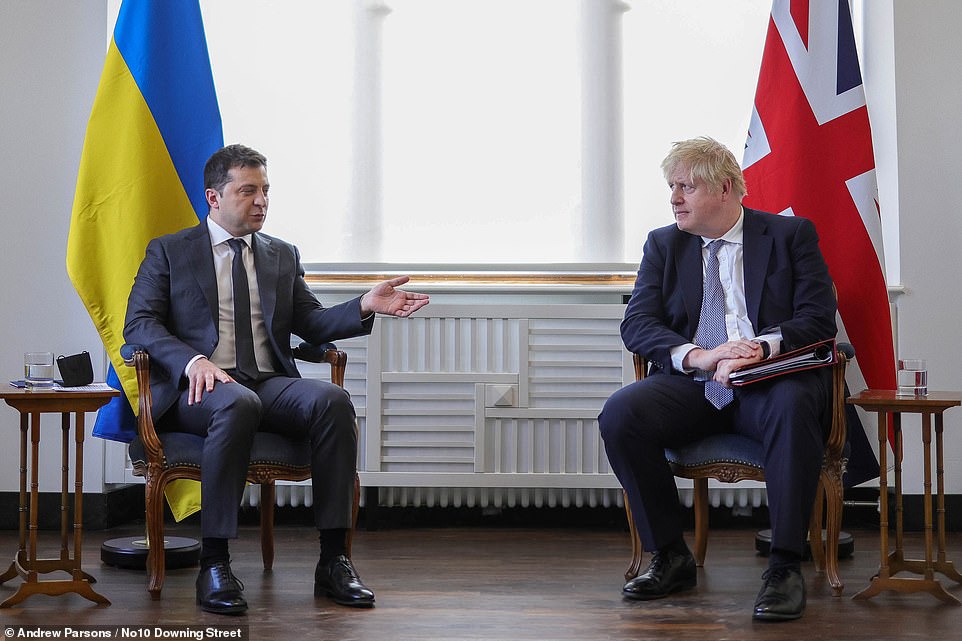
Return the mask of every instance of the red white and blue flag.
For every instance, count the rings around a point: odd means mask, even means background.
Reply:
[[[849,388],[895,389],[895,364],[891,318],[883,267],[882,238],[872,140],[848,0],[774,0],[769,24],[743,163],[748,190],[745,206],[778,214],[802,216],[816,223],[822,250],[839,295],[840,339],[852,343],[857,356],[849,368]],[[860,415],[872,448],[878,447],[875,417]],[[850,437],[857,436],[858,425],[849,420]]]

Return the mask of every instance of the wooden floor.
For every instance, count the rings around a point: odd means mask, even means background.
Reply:
[[[232,548],[234,572],[246,583],[245,595],[251,607],[247,616],[232,618],[202,613],[194,603],[195,568],[170,571],[161,600],[152,602],[144,588],[144,573],[100,564],[99,544],[106,539],[138,533],[133,527],[86,533],[84,568],[98,579],[95,588],[112,601],[112,606],[97,606],[74,594],[56,597],[32,596],[17,607],[0,610],[0,633],[9,625],[134,625],[177,624],[197,627],[225,624],[248,625],[248,639],[307,639],[409,641],[474,640],[717,640],[822,639],[826,641],[908,639],[962,639],[962,608],[945,605],[928,595],[884,593],[866,602],[849,598],[865,585],[878,567],[878,533],[854,530],[856,555],[840,562],[846,595],[835,599],[823,576],[815,575],[810,562],[803,567],[808,589],[808,610],[801,621],[776,624],[752,623],[749,613],[767,561],[755,555],[752,530],[713,530],[706,565],[699,573],[696,591],[653,603],[624,601],[619,592],[629,551],[627,533],[618,530],[458,528],[361,531],[356,536],[354,559],[363,579],[378,595],[374,610],[347,609],[312,596],[313,569],[316,561],[316,535],[303,526],[279,526],[276,536],[277,556],[272,574],[261,571],[256,529],[247,527]],[[1,531],[0,559],[16,551],[17,532]],[[949,559],[962,559],[962,532],[949,534]],[[910,534],[907,547],[908,556],[918,556],[921,536]],[[12,595],[19,579],[0,585],[0,600]],[[41,533],[42,540],[57,546],[56,533]],[[194,532],[178,527],[168,534],[195,536]],[[951,584],[950,592],[962,598],[962,586]]]

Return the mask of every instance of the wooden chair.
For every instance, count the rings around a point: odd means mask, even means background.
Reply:
[[[126,364],[135,368],[139,390],[137,423],[138,437],[129,444],[129,451],[134,474],[146,478],[145,503],[148,550],[146,565],[148,576],[147,589],[153,599],[159,599],[165,577],[165,558],[164,545],[153,545],[164,540],[164,491],[167,484],[176,479],[200,480],[203,438],[194,434],[156,431],[151,411],[149,356],[142,346],[129,344],[122,347],[121,354]],[[246,481],[260,486],[260,525],[262,558],[265,571],[271,570],[274,557],[273,530],[276,481],[302,481],[311,477],[308,439],[298,440],[271,433],[258,432],[255,436]],[[324,362],[331,365],[331,382],[343,387],[348,355],[331,344],[317,345],[302,343],[294,350],[295,358],[316,363]],[[355,475],[353,525],[357,521],[359,494],[359,480]],[[348,534],[347,549],[350,556],[353,529]]]
[[[817,572],[826,574],[835,596],[840,596],[844,586],[839,576],[837,551],[841,525],[843,492],[842,478],[847,462],[845,448],[847,437],[845,414],[845,373],[848,360],[854,357],[854,350],[849,344],[838,344],[838,362],[832,366],[833,388],[831,428],[826,444],[817,493],[809,528],[809,543]],[[703,566],[707,550],[709,501],[708,496],[709,479],[730,483],[746,480],[765,481],[762,445],[747,437],[735,434],[718,434],[676,450],[666,450],[666,457],[675,476],[694,480],[695,541],[693,553],[697,566]],[[626,496],[625,505],[632,543],[632,561],[625,574],[626,581],[636,577],[640,570],[643,548],[632,519]],[[647,362],[640,355],[634,354],[635,378],[640,381],[647,374]],[[822,542],[823,514],[826,537]]]

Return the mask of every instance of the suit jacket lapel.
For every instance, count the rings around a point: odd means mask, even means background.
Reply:
[[[683,237],[679,244],[679,250],[676,255],[676,273],[680,275],[679,282],[682,294],[683,301],[689,321],[689,336],[693,338],[698,326],[703,295],[703,274],[701,240],[699,236],[681,232]]]
[[[254,251],[254,260],[261,306],[267,331],[272,335],[272,322],[276,307],[277,287],[279,268],[279,253],[269,239],[255,232],[252,237],[252,243]]]
[[[768,275],[768,267],[773,245],[772,239],[767,233],[767,226],[764,217],[773,214],[762,214],[746,208],[745,213],[743,232],[743,263],[747,311],[750,319],[757,333],[766,328],[759,327],[759,312],[762,292]]]
[[[208,305],[210,318],[216,331],[218,326],[219,316],[218,290],[212,252],[210,235],[205,224],[201,224],[196,227],[197,232],[189,237],[190,249],[188,253],[193,275],[197,281],[203,293]]]

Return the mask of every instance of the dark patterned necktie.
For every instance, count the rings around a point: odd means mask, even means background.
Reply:
[[[233,294],[236,372],[252,380],[256,380],[258,376],[258,368],[255,357],[251,318],[251,310],[248,275],[243,259],[243,251],[246,244],[242,239],[232,238],[228,242],[233,252],[232,265],[232,282]]]
[[[712,349],[728,341],[725,319],[725,295],[720,282],[718,252],[725,242],[719,238],[708,244],[708,257],[705,272],[702,304],[696,338],[696,343],[704,349]],[[733,391],[710,379],[705,383],[705,398],[720,410],[733,400]]]

